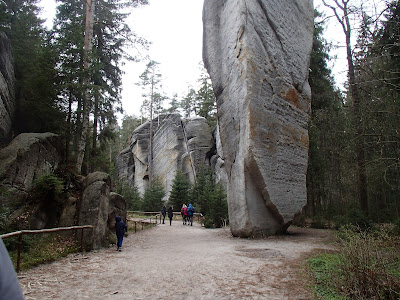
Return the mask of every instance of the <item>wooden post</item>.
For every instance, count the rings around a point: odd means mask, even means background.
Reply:
[[[84,228],[82,228],[81,239],[81,251],[83,254],[83,242],[84,232]]]
[[[17,270],[15,271],[19,272],[20,270],[20,265],[21,255],[22,239],[23,234],[21,231],[21,234],[19,236],[18,253],[17,258]]]
[[[134,221],[135,227],[135,234],[137,231],[137,223],[138,222]]]

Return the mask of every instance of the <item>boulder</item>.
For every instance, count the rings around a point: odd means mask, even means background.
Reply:
[[[12,121],[15,111],[15,84],[14,65],[14,61],[11,49],[11,46],[7,37],[3,32],[0,32],[0,145],[3,145],[10,140],[9,139],[11,131]]]
[[[78,202],[77,198],[73,197],[70,197],[65,201],[62,213],[60,217],[58,226],[61,227],[65,227],[74,226],[76,223],[77,203]]]
[[[84,242],[86,246],[95,249],[99,249],[104,243],[106,237],[109,211],[109,199],[110,187],[102,180],[93,182],[84,189],[81,202],[79,214],[79,225],[91,225],[94,227],[92,232],[86,236]]]
[[[127,205],[126,201],[121,195],[117,193],[111,192],[109,196],[110,208],[108,218],[108,230],[109,228],[111,234],[115,234],[115,217],[117,216],[121,216],[122,220],[126,223],[127,215]]]
[[[22,133],[15,138],[7,147],[0,150],[0,180],[3,185],[25,192],[31,189],[35,180],[40,177],[54,172],[58,165],[61,159],[59,144],[60,144],[60,137],[52,133]]]
[[[108,174],[101,172],[95,172],[88,175],[84,180],[85,184],[79,211],[79,225],[92,225],[94,228],[90,234],[85,235],[84,242],[87,248],[98,249],[109,241],[110,235],[114,234],[115,215],[120,215],[125,221],[127,215],[126,206],[127,208],[126,202],[122,196],[118,194],[110,192],[111,180]]]
[[[298,1],[294,0],[261,0],[257,1],[243,0],[205,0],[203,11],[203,59],[211,78],[217,99],[218,121],[224,165],[228,179],[227,190],[230,226],[233,235],[242,237],[268,235],[286,231],[294,215],[299,212],[306,203],[306,176],[308,153],[308,133],[307,128],[310,112],[311,91],[308,82],[308,70],[313,38],[313,0]]]

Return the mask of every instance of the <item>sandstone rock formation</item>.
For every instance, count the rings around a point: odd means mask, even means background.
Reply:
[[[121,216],[125,222],[126,218],[126,202],[122,197],[114,193],[110,193],[111,180],[108,174],[101,172],[94,172],[87,176],[84,182],[84,188],[80,205],[79,216],[79,225],[93,225],[94,227],[93,231],[89,234],[87,234],[84,240],[86,246],[95,249],[97,249],[104,245],[108,239],[113,237],[114,219],[117,214]]]
[[[213,150],[214,144],[210,129],[205,118],[199,117],[188,119],[182,119],[179,114],[170,114],[162,118],[159,125],[154,120],[153,153],[153,168],[154,178],[159,178],[165,188],[167,199],[171,189],[173,180],[178,169],[182,170],[187,176],[191,182],[194,182],[196,171],[202,164],[209,164],[209,153]],[[117,160],[117,168],[119,179],[127,184],[135,184],[143,195],[148,183],[149,130],[150,123],[148,121],[137,128],[132,135],[130,146],[122,151]]]
[[[7,37],[3,32],[0,32],[0,146],[6,143],[10,135],[12,120],[14,115],[15,109],[15,87],[14,64],[13,56],[11,51],[11,47]]]
[[[34,181],[43,175],[52,173],[57,167],[61,158],[58,146],[60,141],[60,137],[52,133],[22,133],[15,138],[7,147],[0,150],[0,180],[3,185],[17,189],[24,192],[30,190]]]
[[[306,175],[308,152],[308,136],[307,125],[309,117],[311,93],[308,81],[308,71],[313,35],[313,4],[311,0],[300,1],[294,0],[205,0],[203,14],[204,31],[203,46],[203,59],[212,80],[217,99],[219,129],[225,170],[228,178],[227,188],[230,224],[233,235],[247,237],[282,232],[286,230],[295,214],[299,212],[306,203]]]

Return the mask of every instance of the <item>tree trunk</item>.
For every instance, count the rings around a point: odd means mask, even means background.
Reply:
[[[65,159],[64,163],[67,164],[69,163],[70,156],[70,152],[71,134],[72,126],[71,122],[72,116],[72,106],[73,98],[72,100],[72,95],[70,92],[69,97],[69,101],[67,119],[66,139],[65,150]]]
[[[88,72],[86,72],[84,82],[85,94],[83,98],[83,102],[82,127],[82,131],[78,143],[77,151],[76,172],[81,174],[81,170],[85,152],[86,139],[89,126],[90,102],[90,91],[89,86],[90,80]],[[90,54],[92,50],[93,28],[94,15],[95,7],[95,0],[86,0],[86,12],[85,35],[84,48],[85,52],[84,59],[84,67],[85,71],[88,71],[91,65],[90,60]]]
[[[93,157],[95,157],[97,153],[97,136],[98,118],[98,110],[99,110],[98,106],[98,102],[99,96],[97,92],[95,94],[94,100],[95,99],[94,105],[93,128],[92,147],[92,153]]]
[[[351,38],[351,29],[348,15],[347,6],[344,6],[345,12],[344,10],[347,30],[345,31],[346,39],[346,44],[348,67],[348,74],[350,90],[353,102],[353,123],[356,131],[355,142],[357,166],[358,166],[358,180],[359,202],[361,210],[363,211],[366,216],[369,213],[368,206],[367,181],[365,158],[365,154],[363,138],[363,128],[361,111],[360,107],[361,99],[358,89],[356,85],[354,64],[352,54],[350,38]]]
[[[151,92],[150,107],[150,120],[149,139],[149,150],[148,167],[149,185],[150,189],[152,185],[153,167],[153,100],[154,86],[154,82],[152,78]],[[153,77],[154,79],[154,75],[153,73]]]

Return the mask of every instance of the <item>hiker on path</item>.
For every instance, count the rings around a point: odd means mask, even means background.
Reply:
[[[181,218],[182,216],[183,225],[186,225],[186,221],[187,211],[185,216],[185,207],[187,210],[187,206],[184,204],[183,203],[181,210]]]
[[[1,238],[0,239],[0,299],[4,299],[23,300],[24,298],[23,294],[20,287],[15,271],[8,253],[6,248]]]
[[[122,220],[120,216],[116,216],[115,219],[116,222],[115,227],[117,238],[117,251],[121,251],[121,250],[123,239],[125,232],[127,232],[127,227],[123,221]]]
[[[166,211],[166,207],[165,204],[162,208],[161,213],[163,217],[163,219],[162,224],[165,224]]]
[[[173,211],[173,209],[172,204],[168,209],[168,216],[170,220],[170,226],[172,225]]]
[[[191,227],[193,224],[193,217],[195,210],[195,208],[191,205],[193,204],[189,204],[187,211],[188,215],[188,226],[190,222]]]
[[[188,220],[188,216],[189,218],[188,213],[188,208],[185,204],[184,211],[184,225],[188,224],[189,226]]]

